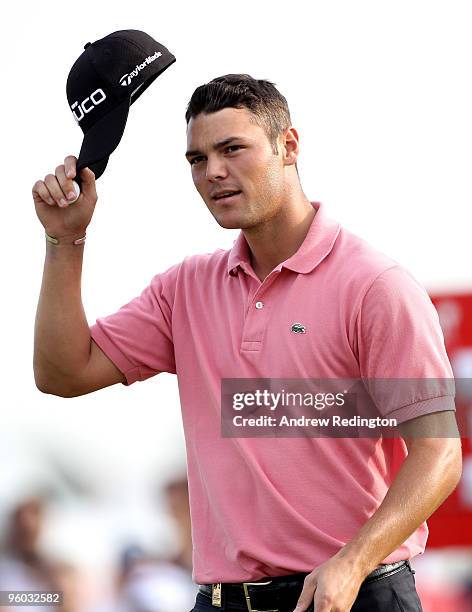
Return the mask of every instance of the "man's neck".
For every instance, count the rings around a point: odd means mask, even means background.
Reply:
[[[285,206],[276,216],[265,223],[253,228],[242,230],[249,247],[252,268],[261,281],[280,263],[286,260],[298,251],[305,238],[316,213],[315,209],[302,193],[300,198],[296,200],[289,206]]]

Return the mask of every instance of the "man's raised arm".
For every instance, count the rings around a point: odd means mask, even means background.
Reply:
[[[92,217],[97,199],[94,173],[87,167],[81,171],[81,194],[76,203],[67,204],[76,197],[72,182],[76,174],[76,157],[68,156],[55,172],[36,182],[32,190],[37,215],[46,232],[46,252],[42,283],[36,316],[34,354],[34,374],[37,387],[43,392],[66,397],[82,395],[125,380],[124,376],[92,339],[81,299],[81,276],[85,233]]]

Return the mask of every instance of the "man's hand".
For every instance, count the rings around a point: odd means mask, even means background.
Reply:
[[[360,567],[353,564],[352,560],[342,556],[338,553],[329,560],[314,570],[305,577],[303,589],[294,612],[305,612],[314,601],[315,612],[350,612],[365,576],[362,572]]]
[[[83,168],[80,173],[81,183],[81,193],[77,201],[71,205],[67,203],[76,198],[72,181],[76,176],[76,167],[77,159],[71,155],[65,158],[64,164],[57,167],[54,174],[48,174],[45,179],[36,181],[32,189],[32,193],[37,215],[48,234],[57,238],[76,237],[83,236],[91,220],[97,199],[95,176],[92,170],[88,168]]]

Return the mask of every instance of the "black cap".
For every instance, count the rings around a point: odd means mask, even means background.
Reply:
[[[95,174],[96,179],[102,175],[108,162],[109,155],[116,149],[123,135],[130,107],[159,75],[177,60],[166,48],[144,32],[137,30],[120,30],[92,43],[86,43],[84,50],[72,67],[68,76],[66,90],[69,104],[75,118],[84,133],[84,137],[77,164],[77,176],[82,168],[89,167]]]

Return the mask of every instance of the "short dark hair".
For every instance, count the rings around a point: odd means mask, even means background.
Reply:
[[[261,79],[256,79],[247,74],[228,74],[213,79],[209,82],[198,87],[194,91],[188,104],[185,116],[188,125],[190,119],[195,117],[202,112],[209,113],[215,112],[228,107],[237,108],[246,108],[254,116],[254,121],[264,129],[276,155],[277,153],[277,139],[280,133],[291,126],[291,120],[288,105],[284,96],[280,93],[272,82]]]

